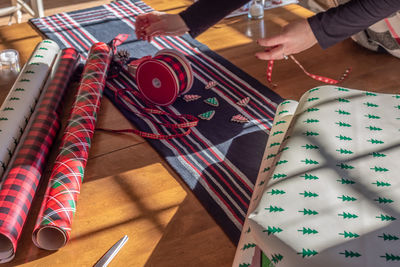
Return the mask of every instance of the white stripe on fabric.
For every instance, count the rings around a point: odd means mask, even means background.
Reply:
[[[86,40],[86,45],[87,43],[90,48],[93,44],[93,43],[97,43],[98,41],[93,35],[84,28],[79,25],[81,24],[78,23],[72,18],[67,14],[69,13],[64,13],[62,14],[70,20],[71,21],[66,21],[67,24],[71,23],[76,27],[80,27],[81,31],[84,32],[84,33],[87,37],[81,35],[83,35],[83,34],[77,30],[73,30],[75,31],[80,35],[78,36],[82,36],[82,38],[82,40]],[[88,38],[92,39],[90,40],[86,39]]]
[[[52,32],[59,36],[59,37],[58,37],[60,41],[64,43],[66,47],[71,47],[69,44],[64,41],[64,39],[66,39],[73,45],[75,49],[82,51],[88,50],[74,40],[75,39],[68,34],[64,34],[64,29],[59,26],[56,22],[52,20],[48,20],[48,24],[50,24],[54,28],[58,30],[58,32],[53,31],[53,29],[51,29]],[[46,18],[44,18],[42,19],[46,21]],[[64,38],[60,37],[61,36],[66,37]]]
[[[91,47],[93,43],[92,43],[77,29],[72,26],[73,25],[75,24],[78,28],[79,27],[81,26],[75,22],[75,21],[71,19],[71,22],[68,21],[58,14],[54,16],[58,17],[59,23],[63,23],[65,27],[67,27],[70,31],[76,35],[78,39],[79,39],[84,43],[90,48]],[[84,31],[84,28],[79,28],[83,31]],[[96,42],[97,41],[93,42],[96,43]],[[67,14],[62,14],[65,15]],[[96,40],[95,38],[94,40]],[[85,50],[87,50],[86,48]]]

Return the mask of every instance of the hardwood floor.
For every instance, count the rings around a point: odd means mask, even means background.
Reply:
[[[92,146],[73,227],[72,238],[68,245],[56,252],[50,252],[38,249],[32,244],[31,235],[36,219],[31,217],[23,231],[15,259],[10,263],[2,266],[91,266],[115,242],[126,233],[131,238],[109,266],[156,266],[191,267],[212,266],[223,267],[231,265],[236,248],[201,205],[181,179],[145,140],[136,136],[112,135],[96,131]],[[295,57],[311,72],[336,78],[346,67],[354,67],[350,77],[343,83],[344,87],[392,93],[399,93],[398,75],[400,67],[398,59],[387,55],[374,53],[360,47],[349,39],[337,45],[324,51],[317,46]],[[265,62],[254,59],[254,53],[261,49],[254,40],[262,36],[279,32],[283,24],[298,18],[310,16],[311,12],[293,5],[266,13],[264,21],[253,21],[235,18],[224,21],[203,34],[198,39],[261,82],[265,83]],[[321,84],[305,76],[293,62],[283,60],[276,63],[273,76],[278,85],[274,90],[284,98],[297,100],[307,90]],[[0,49],[13,48],[20,50],[23,64],[39,40],[39,35],[27,24],[13,26],[11,31],[8,27],[0,27]],[[103,101],[96,126],[107,128],[127,128],[131,126],[109,101]],[[46,15],[100,5],[110,1],[66,0],[44,0]],[[158,10],[177,12],[193,1],[190,0],[144,0]],[[41,201],[35,201],[31,214],[37,214]],[[6,90],[0,90],[0,99],[5,96]],[[41,199],[44,193],[42,188],[37,198]],[[72,104],[69,98],[66,106]],[[0,23],[8,19],[0,18]],[[0,80],[0,88],[5,88]],[[0,7],[5,1],[1,0]]]

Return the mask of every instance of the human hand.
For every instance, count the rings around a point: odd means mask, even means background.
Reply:
[[[163,35],[179,36],[189,31],[189,30],[182,18],[177,14],[170,14],[162,12],[154,11],[152,12],[138,15],[136,19],[135,28],[136,35],[138,39],[146,40],[151,41],[153,37]]]
[[[285,26],[281,34],[266,38],[260,39],[258,40],[258,44],[262,46],[266,47],[265,51],[256,53],[256,57],[262,60],[276,60],[285,58],[289,55],[298,53],[303,51],[313,46],[317,41],[307,20],[303,18],[303,20],[294,21]]]

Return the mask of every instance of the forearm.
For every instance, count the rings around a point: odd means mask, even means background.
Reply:
[[[329,9],[325,12],[319,13],[314,16],[309,18],[308,21],[313,32],[320,45],[324,49],[341,41],[379,21],[387,17],[400,9],[400,0],[354,0],[334,8]]]
[[[196,37],[203,32],[215,24],[233,11],[239,8],[248,2],[250,0],[199,0],[193,4],[184,11],[180,13],[180,15],[190,30],[189,32],[192,37]]]

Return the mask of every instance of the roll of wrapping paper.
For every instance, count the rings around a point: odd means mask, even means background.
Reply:
[[[8,164],[30,117],[34,109],[39,96],[59,49],[58,45],[54,42],[50,40],[44,40],[37,45],[33,53],[19,74],[9,93],[0,108],[0,169],[0,178],[4,173]]]
[[[112,52],[108,45],[101,43],[97,43],[92,46],[88,56],[87,62],[83,70],[82,76],[78,90],[62,140],[59,153],[54,164],[47,189],[45,195],[33,235],[34,242],[38,247],[49,250],[57,250],[66,244],[70,236],[72,220],[76,210],[76,205],[82,181],[87,160],[92,137],[95,129],[96,115],[99,109],[102,95],[106,79],[106,75],[112,56]]]
[[[21,233],[22,229],[45,166],[47,157],[56,134],[60,126],[60,121],[58,112],[60,103],[79,58],[78,52],[75,49],[69,48],[62,51],[55,63],[51,76],[39,100],[39,103],[33,115],[24,138],[21,143],[15,157],[3,182],[0,192],[0,218],[1,222],[0,231],[0,262],[6,262],[11,260],[14,256],[16,249],[17,242]]]

